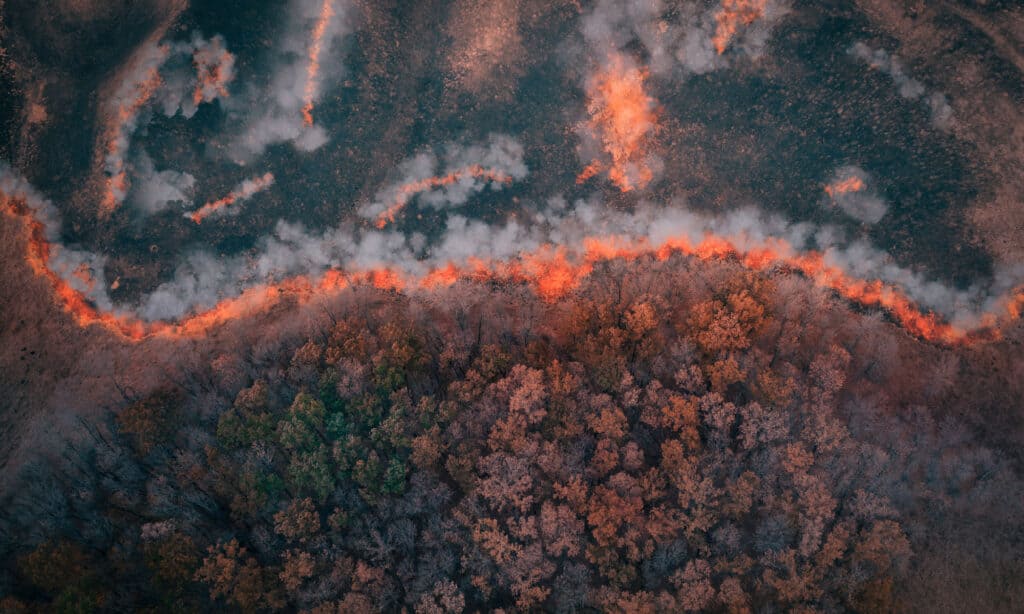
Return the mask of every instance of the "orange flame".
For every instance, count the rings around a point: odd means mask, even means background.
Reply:
[[[100,216],[103,218],[109,217],[122,201],[127,192],[129,186],[127,174],[123,167],[123,161],[119,160],[116,163],[116,167],[120,169],[106,180],[106,189],[100,207]]]
[[[314,106],[313,100],[316,94],[318,73],[320,68],[320,56],[322,49],[323,39],[328,25],[334,14],[333,0],[324,0],[320,13],[313,31],[313,36],[308,55],[307,76],[304,93],[302,113],[305,126],[309,127],[313,125],[312,111]]]
[[[837,196],[849,193],[862,191],[866,186],[862,179],[855,176],[844,179],[825,186],[824,190],[830,197],[834,198]]]
[[[511,183],[512,177],[498,170],[490,169],[474,164],[442,176],[436,176],[408,183],[399,187],[394,201],[385,211],[378,215],[374,225],[377,229],[382,229],[389,224],[394,222],[398,214],[406,205],[412,197],[419,193],[453,184],[466,177],[470,177],[507,184]]]
[[[50,268],[51,249],[43,227],[23,201],[0,194],[0,205],[5,213],[24,220],[28,235],[26,261],[33,273],[49,282],[57,301],[79,326],[99,325],[126,339],[137,340],[154,336],[175,338],[200,336],[228,322],[270,311],[279,304],[302,305],[319,296],[335,293],[349,286],[362,283],[393,291],[419,288],[426,290],[447,287],[459,281],[508,281],[529,284],[545,300],[554,301],[576,290],[599,262],[648,258],[663,260],[677,254],[705,260],[734,259],[751,270],[764,271],[779,267],[802,274],[818,286],[828,288],[849,301],[863,306],[884,308],[907,331],[926,340],[949,344],[962,344],[999,339],[998,323],[1016,320],[1024,313],[1024,285],[1015,289],[1000,301],[997,310],[983,315],[980,327],[968,331],[943,321],[935,313],[923,311],[896,286],[877,280],[864,280],[851,277],[839,267],[828,265],[820,252],[797,253],[784,239],[767,239],[756,245],[741,247],[728,237],[707,234],[696,244],[684,236],[671,237],[654,246],[648,240],[614,236],[587,237],[581,244],[578,257],[572,258],[568,246],[546,246],[508,261],[469,260],[464,266],[450,263],[432,269],[418,277],[387,267],[347,272],[328,270],[317,279],[301,276],[249,288],[237,296],[177,322],[144,322],[132,316],[101,312]]]
[[[716,29],[712,41],[716,50],[719,55],[723,54],[730,44],[741,26],[748,26],[758,19],[764,16],[767,0],[723,0],[721,10],[715,15]]]
[[[225,196],[215,201],[208,202],[196,211],[186,214],[189,219],[198,224],[211,215],[239,201],[246,200],[261,191],[268,189],[273,183],[275,178],[272,173],[268,172],[262,176],[245,181]]]
[[[584,170],[576,177],[576,184],[581,185],[601,172],[604,166],[598,160],[594,160],[584,168]]]
[[[653,179],[653,172],[647,162],[647,148],[651,134],[657,127],[656,102],[644,91],[644,82],[648,76],[646,70],[630,66],[622,55],[615,53],[610,55],[609,62],[592,77],[588,86],[588,111],[590,118],[586,123],[587,128],[612,160],[608,166],[597,160],[590,163],[577,178],[578,185],[596,175],[607,166],[609,178],[624,192],[643,187]]]

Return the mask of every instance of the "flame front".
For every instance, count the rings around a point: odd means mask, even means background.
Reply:
[[[145,322],[133,316],[99,311],[79,292],[50,268],[51,247],[45,238],[45,230],[23,201],[0,194],[0,204],[6,214],[23,220],[27,233],[26,262],[35,275],[48,281],[59,304],[79,326],[99,325],[126,339],[135,341],[154,336],[175,338],[201,336],[225,323],[264,313],[283,302],[302,305],[316,297],[332,294],[358,283],[391,290],[428,290],[450,286],[460,281],[503,281],[529,284],[544,300],[555,301],[576,290],[600,262],[649,258],[664,260],[678,254],[703,260],[734,259],[751,270],[763,271],[778,267],[800,273],[820,287],[828,288],[852,303],[884,309],[911,334],[930,341],[951,344],[963,344],[1000,338],[997,326],[1020,318],[1024,309],[1024,286],[1017,288],[1000,300],[996,309],[983,315],[979,328],[967,330],[947,323],[934,313],[921,310],[899,287],[881,281],[856,279],[838,267],[827,264],[823,255],[817,252],[798,253],[784,239],[767,239],[741,247],[736,239],[707,233],[696,243],[684,236],[670,237],[659,243],[614,235],[588,237],[578,246],[545,246],[509,260],[470,259],[466,264],[446,263],[417,276],[387,267],[349,271],[328,270],[317,278],[298,276],[275,283],[266,283],[248,289],[236,298],[226,299],[211,308],[177,322]]]

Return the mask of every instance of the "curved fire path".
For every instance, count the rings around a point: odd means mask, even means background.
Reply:
[[[133,315],[100,310],[51,268],[52,245],[47,238],[47,226],[36,215],[26,195],[0,193],[0,208],[7,215],[22,221],[27,237],[26,261],[34,274],[48,282],[58,303],[80,327],[99,325],[128,340],[136,341],[151,337],[199,337],[224,323],[265,312],[285,300],[299,305],[361,283],[398,291],[447,287],[458,281],[500,281],[529,284],[544,300],[554,301],[577,289],[598,263],[615,260],[633,260],[647,257],[663,260],[678,254],[705,260],[734,259],[752,271],[780,268],[802,274],[817,286],[829,289],[855,304],[884,309],[910,333],[929,341],[950,344],[965,344],[999,339],[1001,326],[1019,318],[1024,310],[1024,286],[1020,286],[997,302],[998,307],[980,316],[979,325],[972,329],[958,328],[931,312],[922,311],[899,287],[877,280],[856,279],[837,267],[826,263],[823,254],[811,251],[798,253],[783,239],[771,238],[741,246],[728,238],[708,233],[695,242],[684,236],[671,236],[657,243],[616,235],[587,237],[579,245],[546,245],[508,260],[467,259],[462,265],[452,262],[415,275],[392,268],[353,270],[330,270],[318,276],[295,276],[280,282],[259,284],[208,309],[174,322],[159,321],[147,322]]]

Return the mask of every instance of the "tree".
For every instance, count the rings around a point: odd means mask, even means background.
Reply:
[[[584,524],[568,505],[560,504],[554,504],[548,500],[541,505],[540,516],[540,525],[541,535],[544,541],[546,553],[551,556],[558,557],[563,555],[570,558],[577,556],[581,550],[581,540],[585,528]]]
[[[307,552],[299,550],[291,550],[284,553],[282,563],[282,567],[279,577],[286,591],[290,593],[295,593],[303,584],[307,579],[313,576],[315,567],[315,562],[312,556]]]
[[[117,424],[120,431],[131,436],[136,449],[140,456],[146,456],[157,445],[163,442],[174,433],[174,425],[182,399],[180,393],[170,390],[159,390],[130,405],[117,415]]]
[[[180,595],[192,580],[199,563],[199,551],[191,537],[175,530],[167,535],[145,543],[143,548],[145,555],[145,563],[152,573],[155,581],[160,585],[166,588],[171,595]]]
[[[296,452],[292,454],[287,470],[288,481],[298,490],[315,495],[318,501],[325,501],[330,493],[334,490],[335,482],[327,451],[323,445],[309,452]]]
[[[274,514],[274,527],[276,532],[290,540],[303,543],[317,535],[321,528],[320,517],[311,498],[294,499],[282,510]]]
[[[410,458],[415,467],[422,469],[426,469],[434,467],[441,457],[444,450],[439,426],[434,425],[426,432],[413,438],[411,443],[412,449]]]
[[[326,410],[322,401],[305,392],[300,392],[295,398],[284,418],[277,425],[277,437],[282,446],[288,449],[308,452],[316,449],[325,442],[323,435]]]
[[[265,570],[251,554],[235,540],[209,547],[208,553],[195,575],[195,580],[209,584],[210,599],[224,598],[229,602],[245,610],[282,608],[285,603],[274,583],[274,579],[269,570]]]
[[[464,596],[459,590],[457,585],[449,580],[437,581],[430,594],[424,594],[413,610],[418,614],[459,614],[464,611],[466,604]]]
[[[96,562],[91,560],[79,546],[66,540],[54,542],[44,542],[20,560],[19,569],[22,575],[32,584],[52,596],[54,609],[58,611],[80,611],[89,612],[99,608],[105,600],[105,595],[100,585]]]

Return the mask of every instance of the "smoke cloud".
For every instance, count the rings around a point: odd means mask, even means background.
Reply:
[[[39,229],[40,235],[30,234],[29,242],[41,243],[33,247],[44,256],[42,261],[30,262],[30,266],[40,272],[38,268],[48,268],[56,278],[94,303],[99,309],[112,310],[114,306],[107,295],[103,272],[105,257],[91,252],[64,245],[61,241],[61,222],[59,212],[52,202],[37,191],[26,179],[16,172],[4,160],[0,162],[0,211],[9,212],[12,201],[22,204],[28,210],[30,223]]]
[[[653,73],[660,76],[702,74],[727,67],[734,57],[759,58],[764,52],[773,29],[788,12],[787,3],[776,0],[724,0],[709,7],[703,2],[666,3],[660,0],[632,0],[624,2],[601,0],[582,18],[582,34],[589,47],[599,54],[622,50],[633,41],[639,41],[650,54],[648,65]]]
[[[592,270],[594,260],[678,252],[704,258],[735,256],[756,270],[779,266],[802,272],[817,283],[855,301],[888,308],[914,333],[938,340],[955,341],[968,332],[992,326],[998,317],[1019,317],[1024,298],[1019,286],[1024,270],[1000,271],[992,281],[963,290],[948,287],[896,264],[890,256],[862,241],[847,242],[826,228],[795,224],[748,207],[715,216],[695,213],[679,202],[667,206],[641,202],[632,212],[617,211],[594,199],[567,204],[560,197],[526,209],[503,223],[491,224],[453,214],[441,236],[430,242],[422,235],[347,226],[316,232],[283,221],[248,253],[227,259],[197,250],[178,266],[175,276],[133,308],[114,307],[106,295],[101,257],[56,244],[58,222],[51,205],[21,179],[6,171],[0,184],[7,196],[24,197],[32,216],[38,215],[50,243],[33,248],[39,273],[58,279],[62,298],[70,287],[95,304],[94,309],[73,297],[73,308],[83,323],[99,321],[140,339],[146,329],[134,317],[150,322],[173,320],[215,308],[213,316],[200,318],[198,329],[278,296],[276,283],[298,284],[307,295],[318,278],[334,289],[349,274],[372,273],[380,287],[404,287],[406,279],[427,287],[437,281],[452,283],[464,272],[532,281],[543,297],[556,297],[571,289]],[[507,161],[508,150],[499,147],[499,153],[479,148],[491,162]],[[945,317],[951,324],[945,325],[918,311],[912,301]],[[448,150],[450,161],[460,162],[468,148]],[[233,305],[221,310],[222,301],[237,299]]]
[[[134,165],[135,175],[130,199],[130,203],[146,214],[153,214],[163,210],[172,204],[190,202],[194,191],[196,180],[191,174],[170,170],[157,170],[152,160],[146,152],[141,152]]]
[[[200,34],[195,34],[190,42],[173,43],[168,57],[160,69],[164,84],[156,95],[157,106],[164,115],[171,117],[179,114],[186,119],[192,118],[201,104],[229,97],[228,87],[235,77],[235,57],[227,50],[224,38],[218,35],[209,40],[204,39]]]
[[[103,147],[103,169],[107,176],[104,194],[100,206],[100,217],[108,216],[125,200],[129,187],[125,158],[130,146],[130,139],[139,126],[139,116],[145,105],[151,100],[162,83],[159,69],[170,53],[170,47],[166,45],[145,44],[134,55],[113,94],[107,101],[107,127],[105,131]]]
[[[820,250],[824,266],[837,267],[855,279],[884,281],[902,289],[911,299],[965,328],[980,326],[983,312],[995,309],[1002,298],[993,294],[993,288],[1009,289],[1024,278],[1002,271],[990,285],[979,284],[965,290],[951,288],[896,264],[890,256],[862,241],[845,242],[809,224],[795,224],[748,207],[716,216],[699,215],[679,203],[667,207],[646,203],[629,213],[613,211],[596,199],[567,204],[557,198],[529,213],[497,225],[456,215],[449,217],[444,233],[433,242],[424,242],[422,235],[405,235],[400,232],[341,228],[315,233],[298,224],[279,222],[274,234],[262,240],[252,254],[223,261],[207,254],[195,254],[178,269],[174,280],[161,286],[138,311],[149,320],[181,317],[197,306],[209,307],[225,297],[236,296],[251,285],[301,275],[316,277],[330,270],[363,270],[384,267],[418,278],[446,265],[471,266],[473,262],[513,261],[525,254],[543,252],[546,246],[559,250],[567,258],[581,258],[590,237],[620,237],[622,241],[643,244],[652,249],[684,240],[697,246],[711,236],[732,246],[738,254],[755,253],[769,245],[775,259],[796,261],[811,247]]]
[[[831,181],[825,185],[824,190],[827,196],[826,205],[832,207],[837,207],[850,217],[866,224],[876,224],[884,217],[888,210],[888,206],[881,198],[876,195],[870,185],[870,176],[863,170],[855,166],[845,166],[836,170]]]

